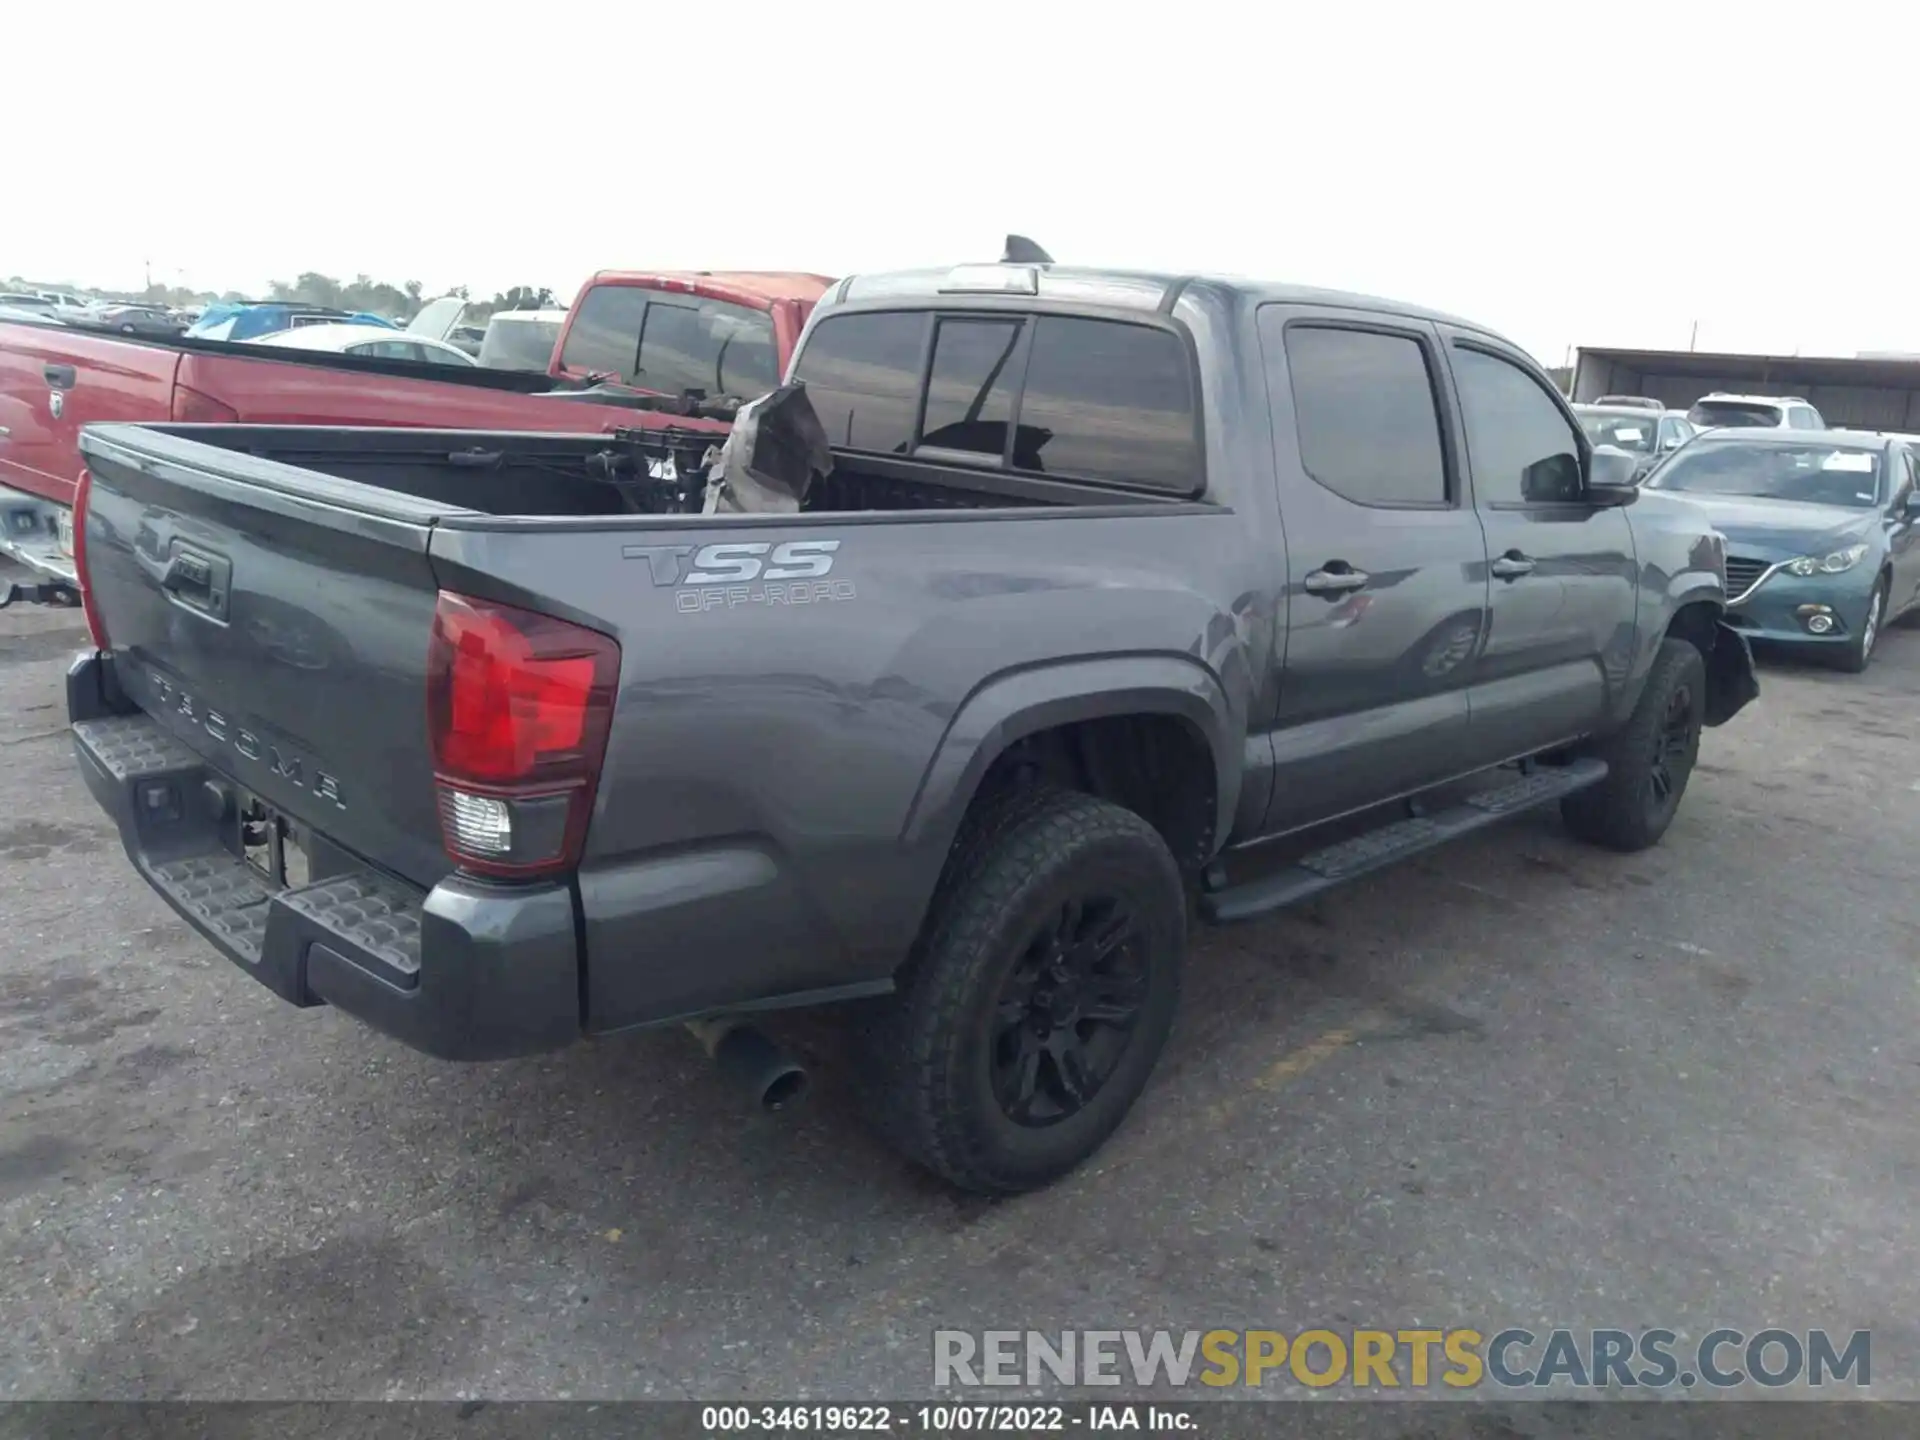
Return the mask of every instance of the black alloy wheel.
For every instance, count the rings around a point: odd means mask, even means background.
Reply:
[[[1674,802],[1676,792],[1684,787],[1696,755],[1700,725],[1691,687],[1683,682],[1669,693],[1661,724],[1655,732],[1649,775],[1649,807],[1655,815],[1661,814]]]
[[[1142,926],[1125,900],[1114,895],[1068,900],[1029,941],[1003,985],[996,1008],[992,1066],[992,1090],[1005,1115],[1019,1126],[1051,1126],[1081,1111],[1109,1080],[1132,1039],[1148,991]]]

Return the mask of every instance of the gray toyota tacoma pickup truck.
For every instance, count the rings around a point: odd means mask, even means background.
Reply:
[[[885,1136],[957,1186],[1004,1194],[1048,1183],[1099,1148],[1141,1093],[1170,1029],[1190,922],[1251,918],[1520,810],[1557,802],[1573,834],[1622,851],[1654,845],[1680,804],[1702,735],[1758,693],[1747,647],[1724,625],[1723,541],[1687,502],[1634,488],[1525,353],[1479,326],[1390,302],[1279,285],[1006,262],[841,281],[812,315],[788,376],[832,446],[795,511],[706,513],[699,495],[707,438],[655,432],[584,436],[181,425],[88,427],[76,546],[93,649],[71,667],[67,697],[80,767],[142,876],[219,950],[288,1003],[333,1005],[435,1056],[505,1058],[633,1027],[685,1021],[778,1099],[792,1071],[746,1016],[772,1009],[854,1001],[852,1074]]]

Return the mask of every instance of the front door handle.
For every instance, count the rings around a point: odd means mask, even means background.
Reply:
[[[1326,597],[1334,597],[1360,590],[1370,582],[1370,576],[1364,572],[1352,569],[1341,562],[1330,562],[1327,566],[1307,574],[1302,581],[1303,589],[1309,594]]]
[[[1490,569],[1493,576],[1506,580],[1513,580],[1532,573],[1536,567],[1536,562],[1517,551],[1510,551],[1491,562]]]
[[[53,388],[62,389],[71,388],[75,385],[77,376],[75,367],[71,365],[57,364],[46,364],[43,368],[43,376],[47,385]]]

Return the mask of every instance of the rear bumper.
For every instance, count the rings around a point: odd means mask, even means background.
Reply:
[[[18,562],[42,578],[77,587],[77,578],[73,559],[60,544],[59,532],[63,514],[70,525],[71,507],[0,484],[0,555]]]
[[[136,870],[177,913],[238,967],[294,1006],[330,1004],[426,1053],[450,1059],[499,1059],[560,1048],[581,1036],[580,963],[573,897],[565,885],[502,887],[451,876],[426,892],[372,869],[338,868],[309,884],[281,890],[225,846],[201,800],[214,771],[143,713],[107,713],[113,677],[100,656],[85,655],[68,672],[68,700],[76,757],[90,791],[114,821]]]

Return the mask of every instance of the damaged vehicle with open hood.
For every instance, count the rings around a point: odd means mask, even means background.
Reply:
[[[783,1008],[847,1004],[867,1113],[901,1152],[960,1188],[1001,1194],[1045,1185],[1097,1151],[1143,1091],[1174,1021],[1189,924],[1254,918],[1524,811],[1556,805],[1575,836],[1624,852],[1658,844],[1678,810],[1703,739],[1758,694],[1747,645],[1728,624],[1724,541],[1695,505],[1632,484],[1630,455],[1595,447],[1535,361],[1484,326],[1400,303],[1275,283],[1062,266],[1016,236],[1001,261],[838,280],[814,308],[779,384],[740,408],[726,437],[670,423],[584,435],[230,425],[90,425],[74,541],[92,646],[67,676],[76,761],[143,878],[218,951],[292,1007],[333,1005],[436,1056],[475,1059],[525,1054],[632,1028],[683,1022],[761,1104],[791,1100],[805,1070],[755,1018]]]

